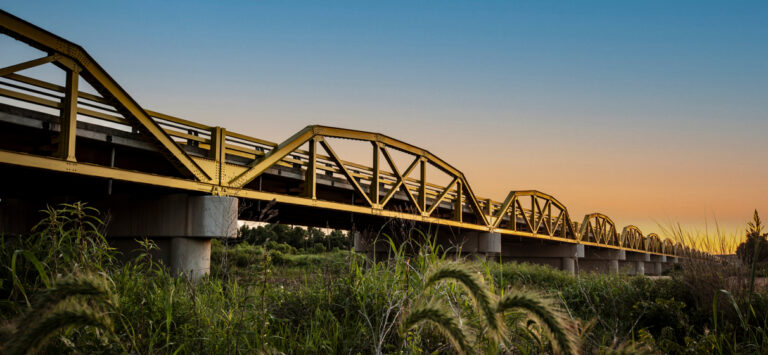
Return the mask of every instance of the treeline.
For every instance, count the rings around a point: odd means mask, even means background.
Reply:
[[[334,230],[327,234],[320,229],[311,227],[306,228],[298,227],[293,227],[282,224],[267,224],[262,226],[252,227],[244,225],[239,229],[239,240],[253,245],[263,245],[267,244],[267,247],[281,245],[282,249],[287,245],[295,249],[294,252],[303,252],[316,253],[335,250],[347,250],[351,249],[353,245],[353,241],[348,234],[340,230]]]

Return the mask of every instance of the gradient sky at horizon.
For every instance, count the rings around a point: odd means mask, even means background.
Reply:
[[[537,189],[556,196],[579,222],[585,213],[600,211],[612,217],[618,225],[637,224],[646,234],[674,221],[699,228],[716,220],[727,231],[743,227],[755,208],[768,216],[768,94],[768,2],[748,1],[489,1],[485,2],[453,1],[345,1],[311,2],[257,1],[228,2],[166,1],[3,1],[1,8],[83,46],[143,107],[278,142],[311,123],[380,132],[430,150],[464,172],[476,194],[502,200],[509,190]]]

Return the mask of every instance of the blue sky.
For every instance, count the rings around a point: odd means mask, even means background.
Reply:
[[[768,213],[768,168],[766,164],[768,117],[768,2],[750,1],[345,1],[249,1],[245,2],[146,1],[4,1],[1,8],[85,47],[139,103],[148,108],[279,142],[306,125],[316,123],[382,132],[428,149],[466,172],[477,193],[501,200],[509,189],[536,188],[556,195],[576,215],[601,210],[624,224],[632,222],[648,226],[663,220],[694,222],[715,216],[725,224],[742,225],[756,207]]]

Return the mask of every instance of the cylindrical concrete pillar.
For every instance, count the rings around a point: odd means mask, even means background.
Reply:
[[[662,273],[662,263],[660,262],[656,262],[653,264],[654,268],[654,275],[661,275]]]
[[[617,274],[619,271],[619,260],[608,260],[608,267],[609,273],[612,273]]]
[[[353,236],[353,241],[354,251],[357,253],[363,253],[368,251],[369,250],[368,245],[363,239],[363,238],[362,234],[358,231],[353,231],[355,232],[349,232],[354,235]]]
[[[171,239],[170,258],[171,275],[177,276],[186,275],[192,280],[198,280],[209,273],[210,269],[210,262],[211,242],[211,238],[194,238],[179,237]]]
[[[635,275],[644,275],[645,273],[645,262],[643,261],[638,261],[636,262],[635,271]]]
[[[576,270],[576,265],[575,267],[576,262],[576,258],[568,257],[564,257],[560,260],[562,260],[562,270],[567,272],[571,274],[575,274]]]

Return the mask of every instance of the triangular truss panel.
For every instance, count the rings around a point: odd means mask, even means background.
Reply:
[[[537,235],[567,239],[578,240],[578,236],[573,229],[573,224],[565,206],[552,196],[533,190],[526,191],[514,191],[510,192],[504,202],[498,203],[488,200],[484,204],[494,226],[501,229]]]
[[[629,225],[624,227],[621,234],[621,238],[622,246],[632,249],[639,250],[648,250],[647,247],[646,238],[637,226]]]
[[[128,93],[81,47],[16,17],[4,11],[0,11],[0,32],[24,43],[45,53],[42,57],[5,67],[0,69],[0,77],[50,90],[57,91],[63,94],[60,100],[40,99],[28,94],[4,91],[0,92],[4,96],[41,105],[54,105],[61,110],[61,133],[57,143],[56,157],[75,162],[76,119],[80,114],[121,124],[127,124],[146,137],[149,142],[156,145],[183,174],[199,181],[208,181],[212,178],[185,152],[174,141]],[[23,70],[39,66],[48,63],[53,63],[67,74],[65,85],[56,87],[16,73]],[[79,90],[80,81],[85,81],[97,91],[99,95],[90,94]],[[102,112],[111,109],[115,111],[110,114]]]
[[[604,244],[617,246],[620,245],[615,223],[608,216],[598,213],[593,213],[585,216],[581,225],[580,235],[582,241],[590,242],[600,244]]]

